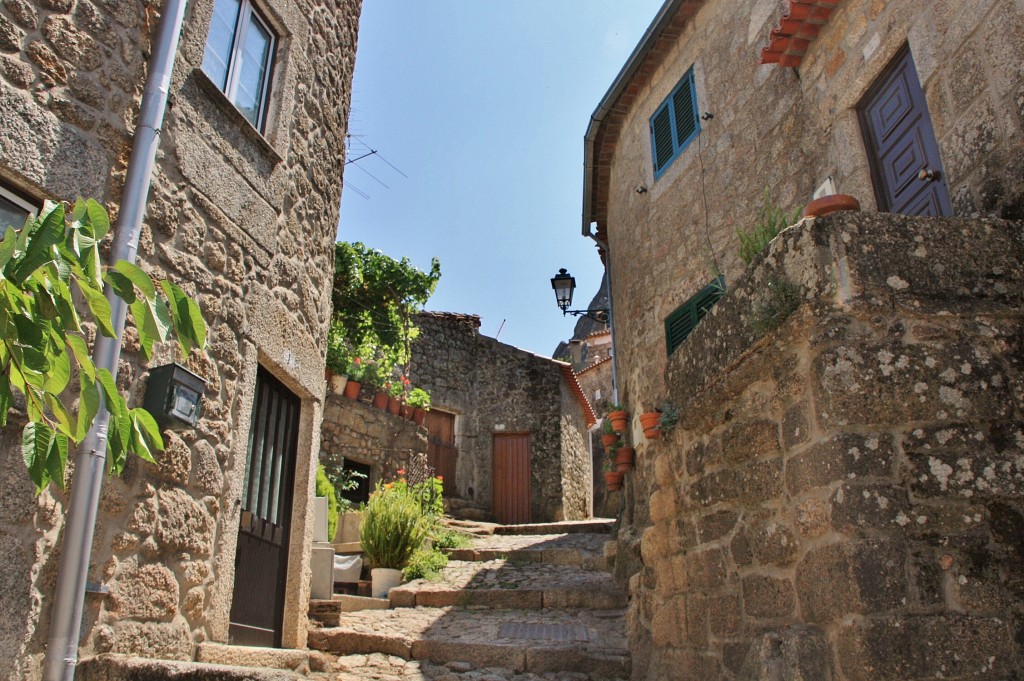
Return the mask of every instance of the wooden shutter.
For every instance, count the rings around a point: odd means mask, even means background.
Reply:
[[[725,282],[723,276],[719,276],[703,289],[670,314],[665,321],[666,342],[667,354],[671,355],[676,348],[683,342],[710,310],[725,293]]]
[[[661,108],[651,120],[652,145],[655,157],[655,169],[660,171],[673,159],[675,146],[673,141],[671,112],[667,102]]]
[[[680,151],[686,146],[699,129],[699,121],[695,105],[695,95],[692,68],[677,88],[672,97],[672,101],[676,131],[676,143]]]
[[[654,175],[656,179],[686,147],[699,132],[700,128],[693,71],[692,66],[666,99],[657,109],[649,122],[651,132]]]

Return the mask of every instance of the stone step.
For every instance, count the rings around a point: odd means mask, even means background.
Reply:
[[[452,560],[435,580],[415,580],[392,590],[389,595],[391,607],[437,607],[478,605],[501,609],[582,608],[601,609],[624,608],[627,604],[626,596],[608,573],[582,570],[578,567],[537,563],[517,563],[506,560],[494,560],[474,562]]]
[[[470,547],[449,550],[448,555],[452,560],[481,562],[503,559],[513,563],[546,563],[555,565],[572,566],[591,571],[607,571],[608,563],[605,557],[604,547],[609,535],[589,533],[538,535],[496,535],[474,539]]]
[[[188,662],[150,659],[107,653],[81,660],[76,667],[75,681],[118,681],[165,680],[182,681],[276,681],[307,678],[305,671],[299,672],[286,668],[232,665],[203,662]],[[306,660],[325,657],[318,653],[311,654],[305,651],[286,651],[290,653],[304,655]]]
[[[495,534],[504,535],[559,534],[582,533],[600,533],[607,534],[611,532],[615,523],[615,519],[596,518],[580,521],[568,521],[552,523],[544,523],[513,525],[499,525],[495,527]]]
[[[386,609],[392,606],[388,599],[335,594],[332,599],[311,599],[309,603],[308,616],[326,626],[336,626],[340,612],[355,612],[374,609]]]
[[[378,653],[443,665],[461,663],[473,668],[498,667],[521,673],[543,674],[547,672],[570,671],[586,674],[594,678],[629,678],[630,660],[625,637],[624,612],[620,609],[605,611],[564,609],[524,610],[496,610],[472,607],[429,608],[417,607],[341,614],[337,627],[310,629],[308,647],[337,655]]]

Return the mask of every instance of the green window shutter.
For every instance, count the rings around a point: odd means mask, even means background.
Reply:
[[[676,143],[681,151],[696,133],[699,127],[699,120],[696,112],[694,87],[692,69],[678,87],[672,97],[676,131]]]
[[[700,127],[693,70],[692,66],[651,117],[649,122],[651,131],[653,166],[656,180],[699,133]]]
[[[725,277],[720,275],[702,290],[685,302],[665,319],[666,346],[667,354],[671,355],[678,346],[685,340],[712,308],[725,294]]]

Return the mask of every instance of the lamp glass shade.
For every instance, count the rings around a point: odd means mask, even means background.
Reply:
[[[559,307],[563,312],[568,309],[571,304],[575,287],[575,279],[569,274],[565,268],[561,268],[556,276],[551,279],[551,283],[555,293],[557,303]]]

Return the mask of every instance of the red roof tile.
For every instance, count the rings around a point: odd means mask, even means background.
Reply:
[[[781,17],[778,28],[772,29],[768,45],[761,49],[761,63],[792,67],[799,66],[810,43],[818,34],[822,26],[826,24],[839,0],[788,0],[788,11]]]

